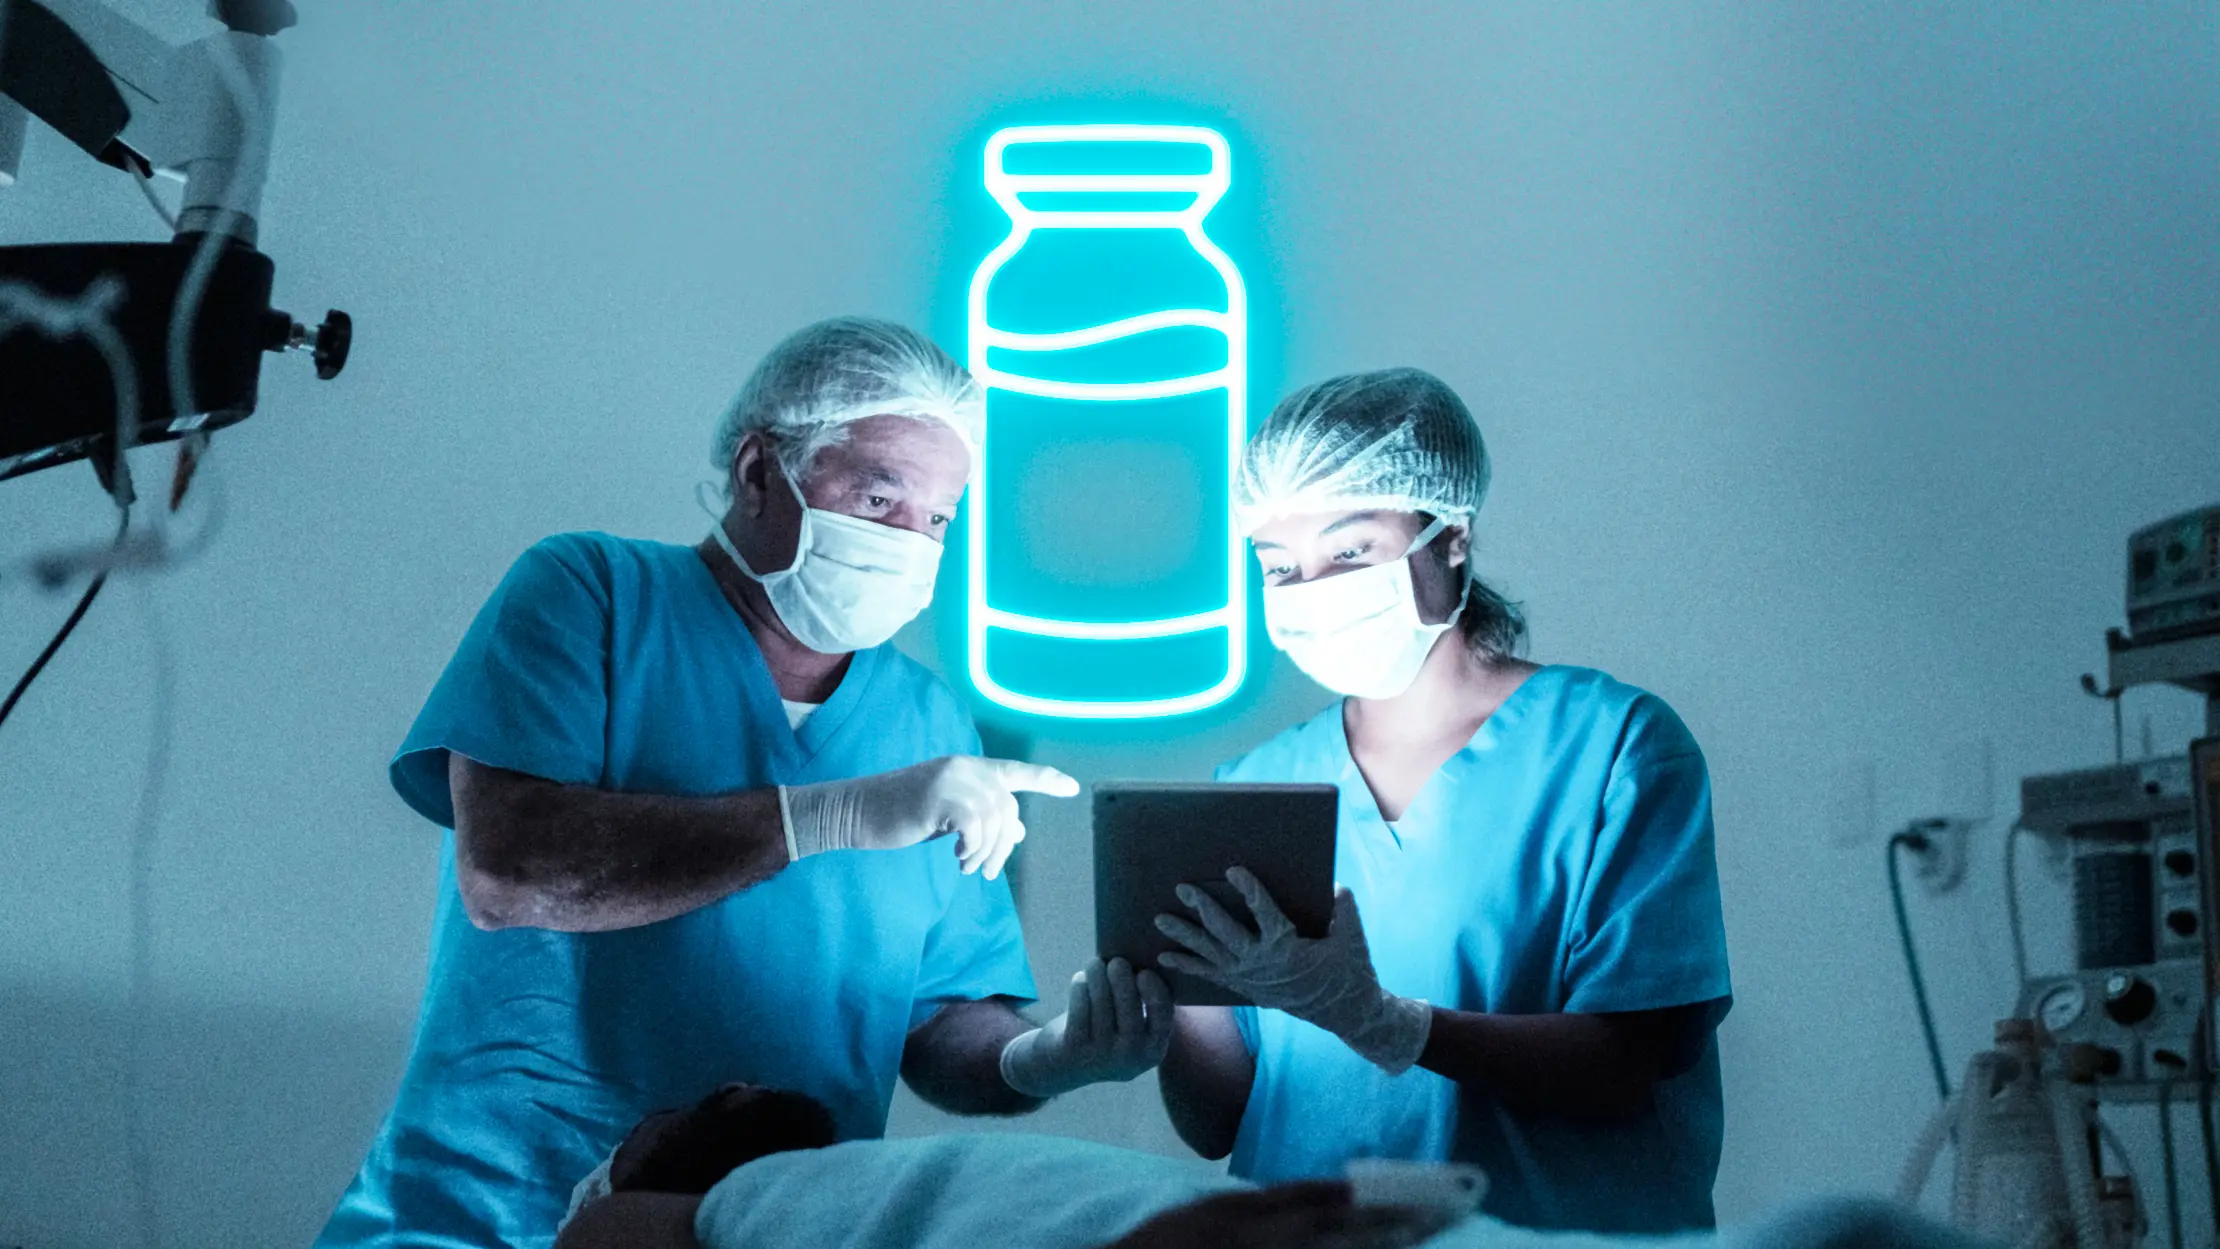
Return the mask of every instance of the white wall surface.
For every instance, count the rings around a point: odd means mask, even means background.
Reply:
[[[806,320],[854,310],[927,323],[944,256],[960,141],[1012,100],[1186,99],[1243,127],[1270,212],[1285,381],[1408,362],[1441,373],[1478,411],[1499,463],[1481,565],[1531,607],[1537,658],[1599,666],[1667,697],[1711,757],[1738,1004],[1723,1033],[1729,1125],[1719,1204],[1730,1221],[1821,1190],[1885,1188],[1931,1098],[1880,871],[1883,829],[1976,792],[1982,743],[1994,758],[1992,816],[2009,816],[2019,774],[2109,759],[2110,716],[2075,687],[2118,615],[2125,533],[2158,516],[2219,499],[2220,26],[2203,6],[1596,4],[597,4],[312,3],[294,32],[265,232],[283,308],[355,315],[357,356],[342,380],[317,384],[299,359],[267,364],[261,414],[217,442],[228,526],[198,563],[111,590],[0,737],[0,1243],[59,1249],[121,1243],[129,1228],[120,1069],[134,1058],[146,1082],[166,1244],[304,1244],[345,1184],[396,1085],[423,980],[438,841],[386,787],[384,764],[472,613],[513,555],[545,533],[584,528],[691,541],[711,420],[763,348]],[[1954,1066],[2012,999],[1992,822],[1968,889],[1916,905]],[[160,237],[127,181],[36,132],[20,186],[0,193],[0,243]],[[1089,777],[1194,776],[1325,700],[1280,663],[1239,720],[1125,743],[1038,737],[1037,756]],[[1090,940],[1085,822],[1070,808],[1040,819],[1028,871],[1027,921],[1042,982],[1067,978]],[[148,761],[159,648],[175,680],[151,908],[158,990],[131,1054],[126,847]],[[104,502],[81,466],[0,485],[0,560],[104,533]],[[1029,1126],[1175,1150],[1146,1082],[1079,1094]],[[0,584],[0,669],[13,678],[60,620],[67,599]],[[2129,700],[2129,735],[2175,751],[2196,726],[2195,704],[2160,692]],[[2030,873],[2038,958],[2064,957],[2064,892]],[[140,0],[133,10],[184,33],[197,5]],[[896,1131],[947,1126],[905,1100]]]

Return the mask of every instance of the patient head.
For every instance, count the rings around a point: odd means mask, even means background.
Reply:
[[[646,1116],[628,1135],[612,1159],[609,1172],[609,1190],[704,1194],[735,1168],[773,1153],[830,1146],[837,1139],[832,1115],[821,1103],[804,1094],[739,1083],[724,1085],[690,1108],[664,1111]]]

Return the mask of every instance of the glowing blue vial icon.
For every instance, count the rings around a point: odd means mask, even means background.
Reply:
[[[1091,125],[1009,128],[991,136],[985,154],[985,188],[1012,220],[1011,232],[979,265],[969,286],[968,364],[987,392],[987,431],[968,524],[967,666],[982,696],[1020,712],[1070,718],[1148,718],[1197,711],[1228,698],[1245,679],[1247,557],[1230,517],[1230,483],[1245,436],[1247,373],[1246,292],[1238,270],[1202,227],[1230,184],[1229,144],[1215,130],[1185,126]]]

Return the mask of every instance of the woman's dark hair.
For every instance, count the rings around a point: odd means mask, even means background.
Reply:
[[[1468,597],[1458,624],[1459,631],[1473,648],[1492,657],[1512,657],[1521,649],[1529,631],[1521,605],[1508,600],[1502,593],[1475,575],[1471,580]]]
[[[1469,575],[1469,586],[1457,629],[1470,647],[1484,656],[1508,658],[1516,655],[1527,637],[1528,629],[1521,604],[1513,602],[1479,576],[1471,567],[1472,553],[1468,539],[1467,564],[1463,569],[1447,567],[1446,557],[1438,547],[1429,547],[1429,553],[1443,561],[1446,574],[1451,577]],[[1421,512],[1422,523],[1431,524],[1436,518],[1433,514]]]

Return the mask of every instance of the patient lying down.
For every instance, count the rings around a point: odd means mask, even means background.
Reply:
[[[650,1115],[626,1138],[600,1174],[586,1183],[554,1249],[1214,1249],[1403,1249],[1433,1239],[1429,1249],[1976,1249],[1973,1242],[1904,1210],[1872,1200],[1827,1200],[1803,1204],[1737,1231],[1639,1238],[1528,1230],[1481,1216],[1451,1226],[1435,1211],[1353,1206],[1347,1185],[1323,1181],[1256,1189],[1191,1163],[1096,1144],[1037,1135],[985,1134],[837,1144],[830,1114],[808,1096],[730,1084],[690,1109]]]
[[[606,1192],[576,1205],[555,1249],[989,1249],[1398,1249],[1419,1244],[1444,1227],[1445,1217],[1427,1210],[1352,1206],[1347,1184],[1321,1181],[1255,1189],[1191,1163],[1068,1139],[1019,1134],[977,1134],[835,1144],[831,1116],[807,1096],[730,1084],[689,1109],[650,1115],[633,1130],[607,1164]]]

